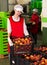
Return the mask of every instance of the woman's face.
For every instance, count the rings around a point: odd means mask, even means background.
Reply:
[[[37,14],[38,13],[34,11],[33,14]]]
[[[20,11],[15,10],[15,15],[20,16],[22,12]]]

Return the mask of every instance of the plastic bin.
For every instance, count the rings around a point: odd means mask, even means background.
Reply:
[[[14,36],[12,40],[14,44],[14,55],[16,53],[17,54],[30,53],[32,48],[33,41],[31,37],[30,38],[28,37],[18,38],[14,38]]]
[[[3,31],[0,31],[0,54],[8,54],[8,52],[7,49],[8,51],[7,47],[8,41],[7,36],[7,32]]]

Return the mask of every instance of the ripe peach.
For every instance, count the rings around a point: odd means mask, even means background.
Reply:
[[[28,39],[29,38],[25,38],[26,42]]]
[[[47,63],[45,64],[46,65],[47,65]]]
[[[27,56],[24,58],[29,59],[29,57]]]
[[[47,59],[45,59],[45,63],[47,63]]]
[[[20,45],[23,45],[22,41],[21,43],[20,41]]]
[[[34,60],[34,56],[32,55],[30,55],[30,59],[33,60]]]
[[[47,48],[46,46],[46,50],[47,52]]]
[[[45,65],[45,62],[41,62],[42,65]]]
[[[20,40],[16,41],[19,43],[20,43]]]
[[[24,38],[22,38],[21,41],[24,42]]]
[[[38,62],[34,62],[34,65],[38,65]]]
[[[45,51],[46,49],[46,47],[43,47],[42,51]]]
[[[26,57],[28,55],[25,54],[24,56]]]
[[[24,39],[24,44],[28,44],[27,43]]]
[[[15,41],[16,44],[19,42]]]
[[[27,40],[27,44],[30,44],[30,42],[31,41]]]

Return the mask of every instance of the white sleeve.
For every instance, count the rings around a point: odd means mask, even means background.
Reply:
[[[11,20],[7,19],[7,32],[10,33],[11,33],[11,28],[10,21]]]
[[[8,37],[8,41],[10,46],[13,46],[13,42],[11,41],[10,37]]]
[[[10,21],[11,20],[7,19],[7,30],[8,34],[11,33],[11,28]],[[13,46],[13,42],[11,40],[9,36],[8,37],[8,41],[10,46]]]
[[[24,35],[27,36],[29,35],[29,33],[27,29],[27,27],[25,23],[25,19],[24,21],[24,26],[23,24],[24,28]]]

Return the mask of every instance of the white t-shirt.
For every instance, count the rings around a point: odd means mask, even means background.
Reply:
[[[11,28],[10,20],[8,18],[7,20],[7,29],[8,33],[11,33],[12,29]],[[26,24],[25,23],[25,19],[23,25],[24,34],[25,36],[29,35]],[[8,41],[10,46],[14,45],[13,44],[10,38],[8,36]],[[18,19],[14,18],[14,16],[12,16],[12,18],[16,23],[16,21],[19,22],[20,18],[19,16]]]

